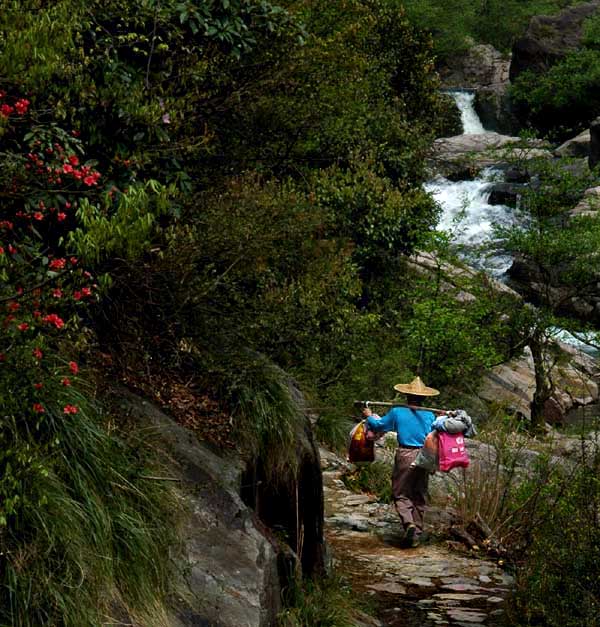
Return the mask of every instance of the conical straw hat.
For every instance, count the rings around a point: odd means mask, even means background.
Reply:
[[[417,376],[410,384],[396,384],[393,388],[397,391],[406,394],[420,396],[434,396],[440,393],[438,390],[426,386],[423,382],[420,377]]]

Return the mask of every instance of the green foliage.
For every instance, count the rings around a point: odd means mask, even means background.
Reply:
[[[541,73],[526,71],[519,75],[511,88],[511,94],[517,109],[525,122],[554,138],[561,140],[587,128],[589,124],[600,112],[600,101],[598,97],[598,87],[600,83],[600,17],[594,15],[585,21],[581,46],[553,64],[548,70]]]
[[[404,0],[408,16],[419,26],[433,33],[436,55],[440,61],[444,62],[462,54],[471,46],[473,42],[490,44],[502,51],[508,52],[514,41],[524,33],[532,16],[553,14],[567,6],[576,4],[576,0],[411,0]]]
[[[541,75],[528,71],[518,76],[511,90],[514,99],[518,107],[526,108],[529,122],[537,128],[558,138],[564,138],[583,130],[600,113],[600,101],[598,97],[598,87],[600,83],[600,51],[596,47],[582,49],[572,52]]]
[[[78,227],[68,233],[68,242],[71,249],[90,265],[96,265],[112,257],[117,256],[127,259],[137,259],[148,250],[156,239],[160,230],[159,221],[162,216],[172,214],[176,209],[174,197],[176,190],[172,187],[166,188],[155,180],[149,180],[145,184],[134,186],[113,200],[113,194],[107,195],[104,207],[90,203],[87,199],[83,199],[77,212]]]
[[[284,601],[286,608],[281,613],[278,619],[278,627],[351,627],[356,625],[356,616],[359,611],[364,612],[364,602],[359,603],[357,598],[353,594],[350,585],[337,574],[333,574],[324,579],[295,582],[286,591]]]
[[[8,625],[101,625],[101,613],[109,614],[115,600],[142,617],[149,608],[159,612],[162,597],[168,590],[169,565],[164,558],[166,548],[173,542],[167,492],[161,487],[142,480],[141,475],[149,467],[143,445],[134,450],[106,431],[100,418],[81,393],[72,390],[67,397],[79,411],[64,418],[60,409],[49,406],[46,413],[45,444],[34,431],[16,438],[15,417],[3,427],[3,491],[14,476],[18,486],[19,501],[13,501],[13,516],[3,524],[2,549],[5,559],[2,578],[0,621]],[[20,451],[29,457],[28,465],[17,475],[12,473],[20,467],[10,463]]]
[[[600,483],[598,479],[599,460],[597,449],[584,459],[569,473],[553,473],[543,467],[523,489],[524,504],[518,514],[518,520],[526,531],[523,544],[517,550],[524,559],[520,559],[517,582],[516,609],[520,625],[544,624],[551,626],[565,625],[572,627],[583,625],[598,625],[600,604],[599,575],[598,571],[600,530],[597,514],[600,497]]]
[[[383,461],[374,461],[376,462],[356,464],[356,470],[345,474],[343,480],[346,486],[351,490],[358,493],[364,492],[376,495],[379,501],[385,503],[392,503],[392,497],[391,478],[392,470],[392,463]]]

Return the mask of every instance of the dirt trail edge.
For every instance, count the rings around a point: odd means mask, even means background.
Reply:
[[[414,549],[402,548],[402,528],[392,506],[379,503],[374,496],[353,493],[347,490],[341,478],[350,465],[329,451],[321,450],[325,493],[326,535],[335,568],[349,579],[356,594],[364,595],[366,604],[373,606],[379,621],[364,624],[400,627],[477,626],[497,627],[504,624],[504,605],[513,581],[496,563],[451,550],[447,542],[432,540]],[[444,511],[432,510],[430,518],[437,528],[443,522]],[[430,523],[429,530],[434,530]]]

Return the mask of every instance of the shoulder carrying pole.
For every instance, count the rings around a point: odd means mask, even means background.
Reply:
[[[429,411],[436,414],[447,414],[450,410],[420,406],[408,405],[409,404],[398,403],[379,401],[354,401],[354,406],[366,407],[373,406],[394,408],[392,407],[403,407],[412,409],[416,410],[420,409],[422,410]]]

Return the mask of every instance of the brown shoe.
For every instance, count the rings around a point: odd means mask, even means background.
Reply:
[[[409,547],[414,548],[418,546],[419,544],[418,530],[415,524],[409,524],[406,529],[405,534],[405,541]]]

